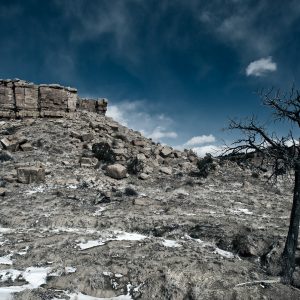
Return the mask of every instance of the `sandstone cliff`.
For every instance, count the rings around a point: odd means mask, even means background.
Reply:
[[[77,93],[77,89],[63,86],[56,84],[45,84],[37,85],[33,83],[22,80],[16,79],[13,80],[9,79],[4,80],[0,78],[0,117],[5,118],[42,117],[61,117],[79,110],[84,110],[101,114],[105,114],[107,107],[107,99],[81,99]]]

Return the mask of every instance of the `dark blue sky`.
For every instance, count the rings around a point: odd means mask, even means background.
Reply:
[[[258,88],[289,88],[294,82],[297,86],[300,73],[299,61],[300,45],[300,2],[295,0],[284,1],[214,0],[208,1],[184,0],[51,0],[47,1],[27,0],[0,0],[0,78],[20,78],[39,83],[57,82],[65,85],[77,87],[81,96],[106,97],[110,100],[110,114],[128,126],[140,130],[147,135],[173,145],[188,145],[198,147],[221,144],[221,138],[230,139],[227,133],[220,130],[227,125],[228,117],[245,116],[253,113],[265,118],[265,113],[255,92]],[[187,143],[192,137],[206,136]]]

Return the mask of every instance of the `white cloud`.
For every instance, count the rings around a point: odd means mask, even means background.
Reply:
[[[202,144],[215,142],[216,139],[215,138],[212,134],[208,135],[204,135],[198,136],[193,137],[184,144],[187,146],[200,145]]]
[[[208,153],[212,154],[214,156],[220,155],[223,149],[222,147],[214,145],[204,145],[206,146],[195,147],[191,149],[200,157],[203,157]]]
[[[249,76],[262,76],[269,72],[273,72],[277,70],[277,65],[276,63],[272,61],[272,57],[268,57],[266,58],[262,58],[258,60],[252,62],[247,66],[246,71],[246,75]]]
[[[125,126],[129,126],[127,124],[126,116],[125,118],[124,113],[117,105],[111,105],[107,107],[109,108],[108,109],[106,114],[109,118],[110,117],[121,124]]]
[[[146,105],[146,101],[124,101],[115,105],[109,105],[108,110],[106,115],[112,118],[116,121],[125,126],[141,132],[145,136],[154,140],[162,142],[162,140],[166,138],[173,139],[178,137],[178,135],[173,129],[172,131],[173,120],[169,117],[163,114],[159,114],[151,113],[144,109],[149,106]]]
[[[176,132],[172,131],[166,131],[166,129],[160,126],[157,126],[149,136],[148,134],[148,137],[153,139],[154,140],[161,140],[163,138],[177,138],[178,136],[178,134]]]
[[[181,150],[186,149],[190,149],[194,151],[199,157],[204,157],[206,153],[209,153],[215,156],[221,154],[222,147],[216,145],[210,144],[202,146],[201,145],[209,143],[214,143],[217,139],[211,134],[207,135],[205,135],[197,136],[193,137],[183,144],[178,146],[175,146],[176,149]]]

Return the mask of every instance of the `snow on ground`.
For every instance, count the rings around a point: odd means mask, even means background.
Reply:
[[[12,262],[11,258],[13,254],[11,254],[1,257],[0,258],[0,266],[1,264],[4,265],[11,265],[13,264],[13,260]]]
[[[81,293],[64,293],[71,298],[68,299],[71,300],[130,300],[134,299],[128,294],[126,295],[122,295],[114,297],[106,298],[102,298],[85,295]],[[59,298],[52,298],[52,300],[59,300]]]
[[[80,243],[76,245],[81,249],[79,250],[85,250],[91,248],[98,247],[96,246],[101,246],[105,245],[105,241],[101,240],[90,240],[84,243]]]
[[[242,213],[246,215],[251,215],[254,213],[250,211],[246,208],[238,208],[230,210],[233,214],[234,213],[238,214]]]
[[[118,231],[114,231],[114,236],[102,239],[96,240],[90,240],[86,242],[82,242],[76,245],[81,249],[79,250],[84,250],[95,247],[105,245],[107,242],[112,241],[139,241],[147,238],[147,236],[136,233],[131,233]]]
[[[165,239],[167,240],[163,240],[162,244],[166,247],[180,247],[183,246],[176,241],[174,240],[169,240]]]
[[[107,298],[95,297],[83,294],[80,292],[75,293],[71,293],[64,291],[62,292],[69,297],[69,300],[133,300],[132,296],[130,295],[130,291],[132,288],[132,284],[128,283],[127,288],[127,294],[125,295],[121,295],[114,297]],[[138,291],[141,285],[133,289],[135,292]],[[61,298],[53,298],[50,300],[58,300]],[[114,273],[108,272],[105,273],[113,274]]]
[[[35,289],[42,285],[46,283],[46,279],[49,272],[50,272],[51,268],[37,267],[28,267],[25,271],[21,271],[13,269],[0,270],[0,281],[3,282],[10,281],[14,281],[17,279],[23,279],[28,283],[20,286],[13,286],[0,287],[0,300],[12,300],[12,293],[17,293],[27,289]]]
[[[221,255],[223,257],[230,259],[235,258],[235,255],[231,252],[223,250],[217,247],[214,251],[214,253]]]

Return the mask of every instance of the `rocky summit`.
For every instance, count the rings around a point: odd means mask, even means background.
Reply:
[[[75,91],[56,86],[37,87],[17,81],[2,81],[0,85],[0,102],[1,106],[0,135],[1,146],[0,155],[0,299],[50,300],[59,299],[83,300],[102,299],[173,299],[300,299],[300,271],[298,266],[294,275],[295,287],[282,285],[279,279],[280,265],[279,261],[287,232],[292,198],[292,184],[288,178],[280,178],[275,186],[266,182],[268,171],[257,172],[250,168],[245,161],[228,159],[213,158],[208,174],[202,175],[198,166],[201,161],[192,151],[180,151],[164,146],[144,137],[138,132],[124,127],[102,113],[86,108],[75,95],[72,113],[66,107],[55,110],[63,113],[51,113],[51,103],[56,107],[70,103],[67,94]],[[36,109],[17,109],[16,101],[21,93],[18,85],[22,85],[23,95],[33,95],[25,90],[30,88],[37,97]],[[45,98],[50,104],[43,114]]]

